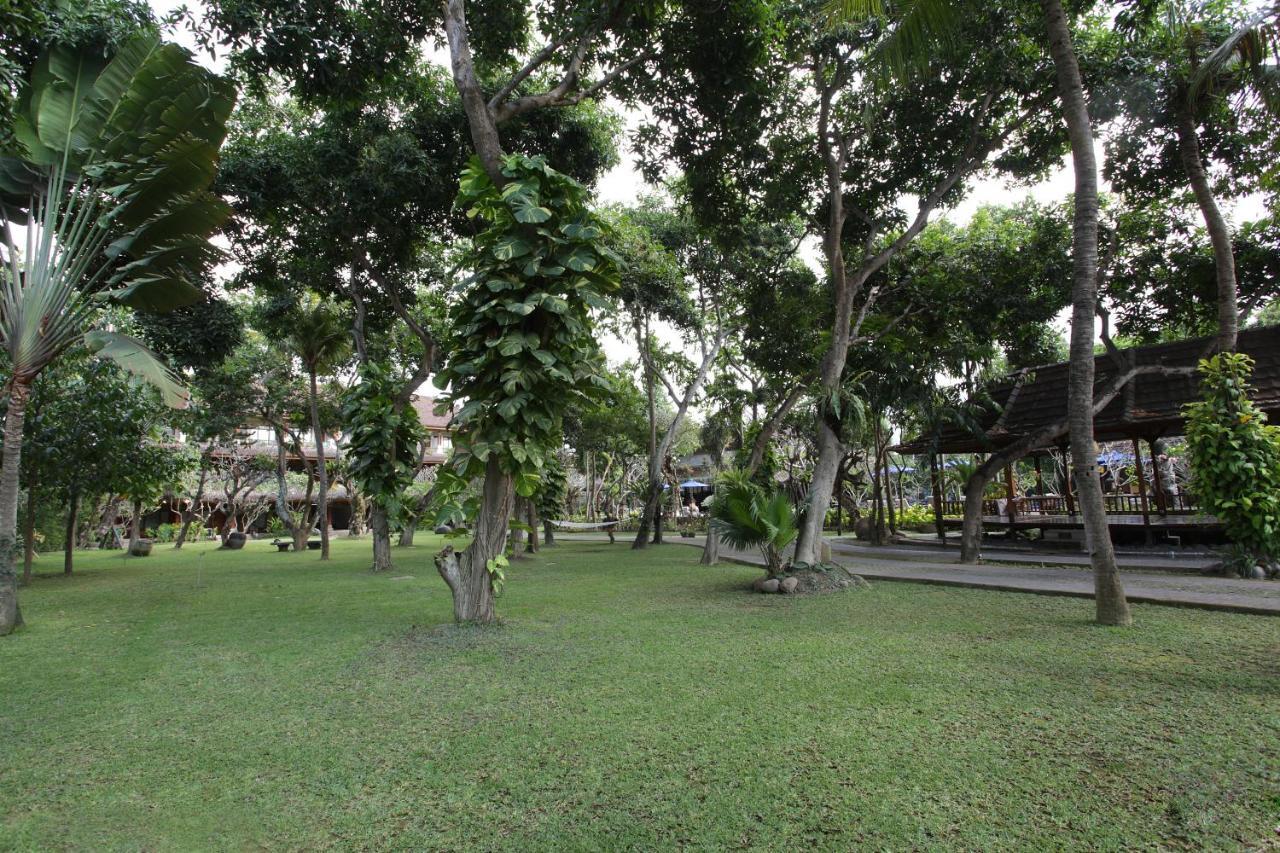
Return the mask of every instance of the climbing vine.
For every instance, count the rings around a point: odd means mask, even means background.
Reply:
[[[403,406],[397,411],[394,400],[400,385],[387,367],[372,362],[360,367],[358,382],[347,391],[343,398],[342,417],[349,434],[346,453],[349,476],[368,499],[387,513],[388,519],[395,523],[402,519],[406,510],[404,495],[414,480],[418,462],[417,449],[424,433],[413,406]]]
[[[1254,361],[1240,353],[1222,353],[1199,363],[1204,400],[1186,405],[1186,432],[1194,487],[1204,507],[1221,521],[1230,540],[1260,559],[1274,560],[1280,557],[1280,427],[1267,424],[1265,415],[1250,401],[1248,380]]]
[[[514,477],[516,492],[525,497],[535,494],[549,455],[556,451],[562,415],[569,402],[604,388],[603,359],[591,331],[590,309],[605,306],[604,296],[618,287],[618,259],[604,244],[607,226],[587,208],[588,191],[574,180],[549,168],[542,158],[511,155],[503,158],[503,186],[497,187],[474,158],[463,175],[458,200],[470,219],[484,225],[473,239],[466,265],[474,272],[462,285],[462,298],[453,306],[448,363],[435,379],[438,387],[447,390],[443,404],[464,403],[454,416],[456,451],[440,478],[441,495],[461,495],[461,484],[481,474],[489,458],[496,456],[504,472]]]

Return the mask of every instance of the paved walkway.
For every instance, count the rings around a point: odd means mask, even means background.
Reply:
[[[921,583],[1093,599],[1093,580],[1089,569],[1068,567],[1043,568],[1033,565],[966,565],[950,562],[885,559],[867,556],[862,547],[833,543],[833,557],[837,562],[869,580]],[[1145,571],[1122,571],[1122,579],[1128,601],[1280,616],[1280,581],[1253,581]],[[751,564],[763,564],[760,553],[735,551],[722,545],[721,557]],[[703,538],[685,539],[678,536],[668,539],[672,543],[702,548]],[[600,540],[603,536],[558,534],[558,538]],[[618,547],[629,547],[629,537],[618,536]]]
[[[924,540],[876,546],[857,541],[847,537],[828,537],[834,547],[842,553],[880,559],[953,564],[958,560],[959,540],[949,540],[947,547],[940,546],[936,541]],[[984,563],[1006,564],[1047,567],[1090,567],[1089,557],[1083,553],[1046,551],[1023,547],[1009,547],[1001,543],[985,543],[982,552]],[[1214,557],[1202,554],[1150,549],[1142,553],[1119,551],[1116,559],[1121,569],[1179,572],[1196,572],[1218,561]]]

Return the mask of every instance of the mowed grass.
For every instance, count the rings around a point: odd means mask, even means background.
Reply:
[[[42,577],[22,594],[28,629],[0,642],[0,847],[7,849],[662,849],[681,848],[973,849],[1268,848],[1280,823],[1280,619],[1140,606],[1131,630],[1092,627],[1089,601],[878,582],[868,591],[805,599],[745,593],[758,570],[741,566],[699,567],[695,550],[674,544],[636,554],[621,544],[567,543],[511,567],[499,628],[452,628],[449,595],[429,559],[441,542],[427,535],[386,575],[368,573],[368,541],[339,541],[329,564],[254,542],[241,552],[216,552],[206,544],[135,560],[108,553],[82,555],[74,578]]]

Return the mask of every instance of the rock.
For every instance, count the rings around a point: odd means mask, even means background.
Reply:
[[[779,581],[774,578],[766,578],[757,581],[753,586],[756,591],[763,593],[776,593],[779,589]]]
[[[1249,570],[1248,579],[1261,580],[1266,579],[1268,573],[1260,566],[1255,565]]]
[[[787,594],[793,594],[796,590],[799,584],[799,579],[793,576],[784,579],[780,582],[779,587],[780,592]]]
[[[434,529],[434,534],[448,534],[453,532],[453,528],[447,524],[441,524]]]
[[[855,537],[860,540],[869,540],[873,538],[874,528],[871,518],[863,516],[855,520],[853,525],[853,529]]]
[[[145,557],[151,554],[153,546],[152,540],[148,539],[138,539],[131,543],[129,548],[129,552],[131,556]]]
[[[819,561],[824,564],[830,564],[833,562],[831,546],[827,540],[824,539],[820,541],[819,554]]]

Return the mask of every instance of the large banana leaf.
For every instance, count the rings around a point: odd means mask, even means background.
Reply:
[[[189,393],[159,357],[142,343],[126,335],[103,330],[91,330],[84,335],[84,341],[90,351],[99,357],[111,360],[128,373],[145,381],[158,389],[167,405],[177,408],[185,408],[189,400]]]

